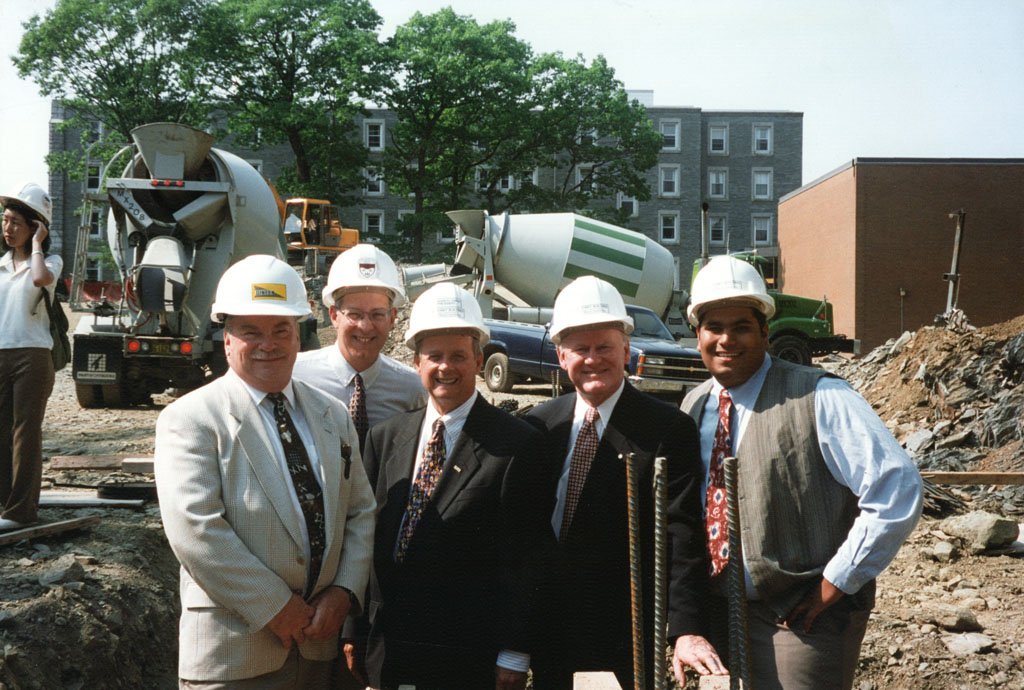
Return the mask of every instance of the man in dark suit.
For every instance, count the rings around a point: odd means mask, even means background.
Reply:
[[[674,407],[642,393],[623,379],[630,353],[628,337],[633,325],[618,292],[608,282],[586,275],[567,286],[557,298],[550,330],[561,363],[576,391],[543,404],[530,413],[527,419],[544,431],[557,489],[551,523],[560,543],[554,602],[546,622],[552,639],[534,658],[534,687],[538,690],[571,689],[574,671],[614,671],[623,688],[633,687],[626,473],[621,454],[633,453],[642,488],[639,499],[645,621],[653,622],[653,511],[651,486],[656,456],[668,458],[668,523],[669,543],[668,632],[682,661],[703,674],[725,672],[716,652],[702,636],[705,627],[700,608],[707,587],[707,568],[700,498],[701,467],[695,422]],[[648,673],[663,664],[664,650],[653,650],[653,630],[648,624],[644,648]],[[584,452],[588,444],[597,451]]]
[[[366,660],[371,687],[393,689],[406,683],[421,690],[497,688],[515,690],[524,688],[534,642],[541,583],[555,539],[550,528],[551,492],[546,493],[540,435],[531,426],[490,405],[476,393],[475,383],[488,333],[473,295],[454,285],[441,283],[422,294],[412,309],[406,343],[415,350],[414,364],[430,397],[427,407],[398,415],[370,429],[364,456],[380,507],[374,553],[375,576],[368,604],[372,624]]]

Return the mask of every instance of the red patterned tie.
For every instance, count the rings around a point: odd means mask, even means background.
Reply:
[[[723,389],[719,396],[719,418],[710,460],[706,507],[706,525],[709,551],[711,560],[710,571],[711,576],[717,575],[725,569],[729,557],[727,512],[727,503],[724,476],[724,459],[731,454],[731,443],[730,420],[732,405],[731,398],[727,390]]]
[[[559,535],[563,541],[570,525],[592,461],[596,454],[599,443],[595,425],[598,414],[596,408],[588,407],[572,453],[563,518]]]
[[[446,456],[444,436],[445,428],[443,421],[439,418],[433,424],[432,435],[425,448],[423,458],[419,466],[410,494],[395,553],[395,559],[398,564],[403,561],[416,528],[429,502],[441,475]]]
[[[356,373],[353,379],[354,390],[350,398],[349,411],[356,429],[361,451],[363,449],[368,428],[368,419],[366,407],[365,392],[363,381],[360,374]]]

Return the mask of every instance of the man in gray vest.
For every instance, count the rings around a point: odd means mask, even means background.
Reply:
[[[688,316],[697,333],[700,352],[713,377],[686,396],[681,407],[698,422],[707,489],[704,498],[713,591],[724,592],[722,572],[729,561],[727,506],[720,463],[728,454],[738,457],[738,495],[749,620],[752,684],[757,690],[851,688],[874,594],[876,576],[888,565],[919,519],[922,504],[921,479],[915,466],[868,404],[848,384],[822,370],[799,366],[769,356],[767,320],[774,314],[774,302],[756,269],[741,260],[724,256],[715,258],[695,276]],[[721,632],[712,638],[721,653],[729,651],[724,635],[726,603],[719,598]]]

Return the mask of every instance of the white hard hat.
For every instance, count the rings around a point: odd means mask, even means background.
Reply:
[[[47,225],[51,223],[52,213],[52,202],[48,193],[39,185],[32,183],[27,183],[16,195],[0,196],[0,204],[6,207],[12,203],[16,206],[20,205],[28,208],[41,216]]]
[[[626,335],[632,333],[634,326],[633,319],[627,314],[623,300],[619,292],[609,282],[587,274],[578,278],[564,288],[557,297],[554,304],[552,320],[550,326],[551,339],[557,345],[568,330],[605,324],[609,327],[621,328]]]
[[[469,329],[475,331],[481,345],[485,345],[489,340],[489,329],[484,325],[480,306],[471,293],[452,283],[438,283],[422,293],[412,306],[409,321],[409,327],[405,334],[405,343],[414,350],[416,341],[435,332],[443,332]]]
[[[335,306],[335,293],[341,288],[367,288],[372,287],[386,289],[391,295],[392,307],[399,307],[405,304],[406,296],[400,280],[398,271],[393,260],[384,252],[372,244],[363,243],[355,246],[340,254],[331,265],[327,283],[322,292],[323,303],[328,307]]]
[[[297,272],[285,262],[270,255],[257,254],[248,256],[229,267],[220,278],[211,312],[211,319],[215,322],[222,322],[227,315],[281,315],[298,317],[300,321],[312,316],[305,288]]]
[[[701,312],[713,303],[719,306],[740,305],[748,305],[764,314],[766,319],[770,319],[775,313],[774,299],[768,294],[763,279],[755,267],[746,262],[731,256],[717,256],[699,270],[693,281],[690,304],[687,310],[688,320],[693,327],[699,326]]]

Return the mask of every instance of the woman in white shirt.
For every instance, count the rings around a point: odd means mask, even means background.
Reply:
[[[16,529],[36,522],[41,482],[42,458],[42,423],[48,398],[53,388],[54,374],[50,351],[53,345],[46,308],[41,299],[44,288],[52,295],[63,266],[61,256],[47,254],[50,245],[49,226],[53,207],[49,196],[39,185],[27,184],[14,196],[0,196],[3,214],[0,266],[0,531]]]

